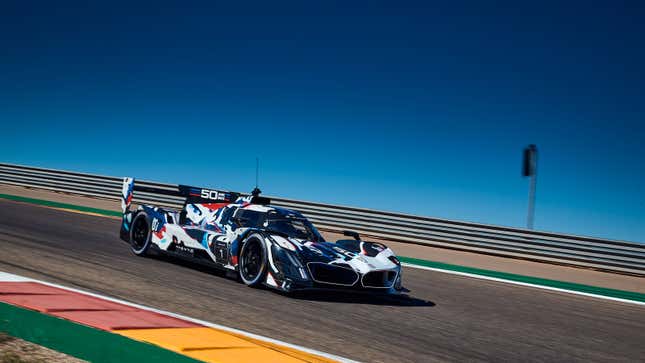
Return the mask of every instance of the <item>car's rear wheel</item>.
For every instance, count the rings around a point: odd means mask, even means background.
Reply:
[[[266,246],[261,235],[257,234],[253,234],[245,240],[240,252],[239,261],[239,272],[241,280],[248,286],[258,286],[263,282],[267,271],[267,253]]]
[[[139,212],[135,217],[132,224],[131,229],[130,244],[131,242],[131,249],[133,253],[139,256],[145,256],[149,248],[151,241],[151,231],[150,224],[148,216],[145,212]]]

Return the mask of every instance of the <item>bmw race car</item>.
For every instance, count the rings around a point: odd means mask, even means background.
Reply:
[[[124,178],[122,203],[123,217],[119,236],[131,245],[131,250],[137,255],[144,255],[153,250],[203,263],[230,271],[238,275],[241,281],[250,287],[262,285],[285,292],[322,288],[347,289],[378,292],[397,293],[401,291],[401,265],[393,251],[381,243],[362,241],[357,233],[346,231],[346,235],[354,238],[339,240],[334,243],[326,242],[314,226],[300,212],[270,205],[270,199],[260,196],[257,188],[251,196],[245,196],[231,192],[185,186],[160,190],[150,186],[136,184],[133,178]],[[143,204],[130,211],[134,191],[151,192],[185,198],[184,207],[178,210]]]

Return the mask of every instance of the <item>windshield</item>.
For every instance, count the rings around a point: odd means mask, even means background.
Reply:
[[[278,232],[286,234],[290,237],[315,242],[321,242],[322,238],[312,224],[307,219],[293,219],[271,219],[266,222],[266,228]]]

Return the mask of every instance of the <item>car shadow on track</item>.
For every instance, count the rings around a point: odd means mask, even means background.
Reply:
[[[420,307],[431,307],[436,306],[434,302],[413,297],[406,294],[392,295],[353,291],[349,290],[321,290],[299,291],[288,293],[281,292],[264,287],[258,287],[260,289],[286,297],[298,300],[306,300],[353,304],[363,304],[387,306]],[[211,266],[198,263],[189,260],[166,255],[158,253],[154,253],[147,256],[147,257],[185,267],[204,273],[216,276],[223,279],[237,280],[225,271]],[[245,286],[241,283],[240,289]],[[409,292],[409,290],[404,290],[404,292]]]
[[[192,270],[223,278],[226,278],[227,274],[227,271],[219,268],[214,267],[208,264],[201,263],[196,261],[183,258],[176,256],[172,256],[161,253],[157,251],[154,251],[145,256],[145,257],[171,264],[191,269]]]
[[[318,291],[299,291],[288,294],[280,293],[286,295],[294,299],[301,300],[310,300],[339,303],[379,305],[384,306],[421,307],[432,307],[436,305],[433,301],[419,299],[405,294],[397,295],[374,294],[349,291],[327,291],[322,290]]]

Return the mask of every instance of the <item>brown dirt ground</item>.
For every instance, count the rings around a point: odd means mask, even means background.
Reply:
[[[41,346],[0,332],[0,363],[79,363],[85,361]]]

